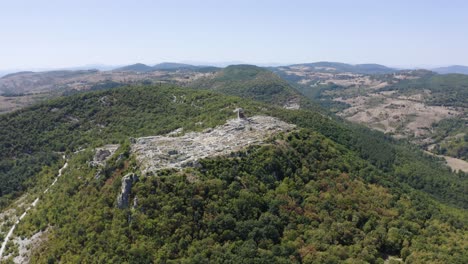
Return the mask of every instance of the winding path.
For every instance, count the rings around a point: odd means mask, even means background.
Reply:
[[[7,234],[7,235],[2,243],[0,250],[0,262],[1,260],[4,252],[6,248],[6,246],[12,235],[16,227],[22,219],[26,216],[28,211],[33,207],[35,207],[38,203],[40,198],[36,198],[31,204],[19,218],[11,228]],[[43,192],[44,194],[48,192],[51,186],[52,187],[57,182],[58,178],[62,176],[62,171],[68,167],[68,161],[66,161],[63,167],[59,169],[58,174],[55,178],[52,184]],[[62,157],[65,159],[65,156]]]

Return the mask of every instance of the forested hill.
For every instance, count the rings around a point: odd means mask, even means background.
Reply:
[[[221,70],[214,75],[206,78],[201,78],[188,85],[197,89],[203,89],[220,92],[222,93],[274,104],[288,108],[311,107],[310,103],[298,92],[285,81],[269,70],[253,65],[231,65]]]
[[[140,63],[138,63],[121,67],[113,70],[113,71],[118,72],[123,72],[127,71],[140,72],[161,71],[165,71],[188,70],[194,70],[194,71],[206,69],[207,68],[214,69],[217,67],[207,66],[197,66],[186,64],[166,62],[165,62],[163,63],[162,63],[151,66]]]
[[[237,107],[242,107],[253,113],[267,113],[306,128],[311,128],[338,143],[343,145],[382,170],[395,173],[391,176],[433,195],[442,201],[464,207],[468,204],[463,188],[467,188],[465,174],[454,174],[435,163],[418,151],[402,145],[381,134],[359,126],[333,120],[320,113],[309,111],[288,110],[243,99],[206,91],[197,91],[177,88],[172,86],[143,86],[137,87],[119,88],[102,92],[86,93],[55,100],[0,117],[0,125],[5,133],[0,134],[1,158],[0,177],[2,181],[1,196],[24,190],[24,180],[34,175],[43,163],[55,162],[56,152],[71,151],[92,146],[97,146],[107,143],[115,143],[130,137],[146,136],[164,133],[182,127],[187,130],[200,129],[222,123],[229,116],[233,115],[232,110]]]
[[[188,263],[200,263],[207,259],[216,263],[229,261],[246,263],[271,262],[363,262],[379,263],[389,255],[422,263],[434,261],[456,263],[466,263],[467,175],[452,173],[436,159],[363,127],[340,122],[310,110],[293,110],[209,91],[201,91],[162,85],[118,88],[111,90],[78,94],[41,104],[0,117],[0,159],[0,180],[3,206],[10,205],[12,200],[27,191],[40,193],[43,202],[27,216],[17,229],[18,235],[28,237],[40,230],[49,232],[48,238],[32,257],[39,262],[58,260],[65,263],[94,262],[127,262],[142,263],[178,261]],[[262,146],[252,146],[228,157],[209,158],[200,161],[200,167],[159,172],[158,176],[144,177],[131,153],[129,138],[163,134],[182,127],[186,131],[199,131],[222,124],[235,116],[233,109],[243,107],[247,116],[258,115],[273,116],[297,126],[296,131],[277,135]],[[122,178],[127,172],[141,176],[132,191],[132,198],[138,195],[137,207],[126,210],[116,209],[116,198],[121,189]],[[120,143],[121,147],[99,174],[98,168],[89,166],[95,148],[109,143]],[[66,152],[71,166],[48,194],[42,194],[41,184],[53,178],[59,158],[58,152]]]

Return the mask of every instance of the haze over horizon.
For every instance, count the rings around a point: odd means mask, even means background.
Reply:
[[[352,1],[291,1],[287,4],[282,1],[239,1],[228,3],[217,1],[205,1],[199,4],[192,1],[122,1],[93,1],[87,0],[78,2],[50,1],[44,2],[26,0],[22,1],[5,1],[0,3],[0,22],[3,26],[0,30],[3,41],[0,47],[0,71],[13,70],[67,68],[93,64],[122,65],[137,63],[154,64],[161,62],[190,62],[209,63],[240,62],[264,65],[269,64],[286,64],[323,61],[334,61],[354,64],[365,63],[377,63],[392,67],[434,67],[452,65],[468,65],[468,53],[464,52],[468,44],[467,23],[468,2],[460,1],[395,1],[384,3],[368,0]]]

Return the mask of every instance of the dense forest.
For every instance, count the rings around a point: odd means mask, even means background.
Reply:
[[[308,109],[292,110],[219,93],[164,85],[123,87],[107,90],[76,94],[44,103],[0,117],[0,126],[6,131],[0,135],[0,185],[2,206],[7,207],[13,199],[26,191],[39,194],[54,176],[60,164],[59,153],[66,153],[71,163],[60,183],[48,194],[40,194],[43,202],[26,217],[15,232],[23,237],[41,230],[48,230],[48,241],[36,251],[33,260],[42,263],[50,262],[151,263],[203,263],[207,258],[213,262],[252,263],[339,263],[380,263],[389,256],[400,257],[413,263],[441,262],[450,263],[467,263],[467,240],[466,219],[468,176],[463,173],[453,173],[436,158],[428,156],[415,148],[358,125],[353,125]],[[181,128],[185,131],[198,131],[221,124],[235,115],[232,110],[241,106],[248,115],[271,115],[298,126],[296,131],[276,136],[263,146],[255,146],[229,157],[201,160],[201,167],[177,171],[168,170],[151,177],[140,177],[131,194],[138,197],[138,206],[123,211],[116,208],[116,197],[121,187],[121,179],[128,171],[142,176],[133,156],[129,154],[129,138],[162,134]],[[97,168],[87,166],[93,155],[92,149],[110,143],[120,143],[121,147],[104,169],[104,177],[95,177]]]
[[[33,107],[5,115],[0,116],[0,126],[2,130],[0,137],[0,199],[4,200],[22,192],[29,186],[26,180],[38,172],[44,166],[57,161],[58,156],[57,152],[73,151],[91,146],[99,146],[105,143],[116,143],[129,137],[145,136],[166,133],[175,129],[182,127],[188,130],[201,129],[219,124],[231,115],[235,105],[239,103],[239,98],[222,97],[209,92],[201,92],[188,91],[169,86],[163,87],[136,87],[91,93],[82,93],[40,104]]]
[[[188,85],[191,87],[197,89],[209,90],[219,92],[224,94],[231,95],[273,104],[280,106],[296,103],[300,105],[300,107],[317,111],[323,110],[314,105],[284,80],[269,70],[253,65],[231,65],[216,73],[213,77],[201,78]]]
[[[63,99],[58,99],[7,115],[0,116],[0,125],[6,129],[0,136],[2,167],[0,173],[2,196],[4,200],[14,193],[20,193],[32,182],[26,181],[44,165],[49,165],[58,158],[57,152],[73,151],[91,146],[95,147],[105,144],[116,143],[129,138],[167,133],[181,127],[187,131],[198,130],[223,123],[228,117],[233,115],[232,109],[242,106],[248,114],[268,114],[303,127],[312,129],[356,152],[358,156],[368,160],[374,165],[383,170],[397,172],[402,181],[406,182],[433,195],[439,199],[458,206],[467,206],[467,198],[462,194],[467,182],[466,174],[454,174],[438,165],[418,151],[402,145],[382,134],[359,126],[337,121],[320,113],[304,110],[287,110],[234,97],[228,97],[212,92],[182,89],[171,86],[141,86],[115,89],[74,95]]]
[[[128,154],[128,144],[124,144],[115,157],[124,155],[126,160],[115,159],[107,165],[105,178],[95,179],[96,168],[82,165],[92,158],[94,152],[88,151],[73,155],[67,175],[59,187],[45,197],[46,201],[18,227],[20,235],[28,236],[40,230],[49,230],[48,242],[35,251],[33,259],[39,263],[98,263],[254,263],[382,263],[390,256],[412,263],[466,263],[468,256],[466,252],[468,233],[466,229],[466,211],[450,209],[422,194],[394,181],[391,188],[383,187],[378,181],[386,181],[385,173],[340,145],[309,129],[302,129],[295,132],[276,136],[263,146],[254,146],[231,157],[201,160],[202,167],[181,171],[167,170],[150,177],[141,177],[132,190],[132,198],[138,197],[138,204],[129,209],[116,209],[116,195],[120,190],[120,178],[128,172],[139,173],[136,163]],[[42,177],[51,177],[45,172]]]
[[[446,155],[454,157],[468,161],[468,120],[464,120],[463,118],[453,118],[445,120],[433,125],[433,136],[435,143],[432,151],[438,154],[442,155]]]

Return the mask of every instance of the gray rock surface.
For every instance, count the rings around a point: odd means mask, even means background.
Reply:
[[[136,195],[135,198],[133,200],[133,208],[136,208],[138,205],[138,198]]]
[[[132,152],[135,153],[137,160],[144,175],[153,173],[159,170],[170,168],[179,169],[187,167],[196,167],[199,159],[216,156],[225,155],[238,151],[250,145],[257,144],[262,144],[265,139],[276,133],[292,130],[296,126],[282,121],[276,118],[267,116],[254,116],[250,118],[238,118],[229,120],[223,125],[208,129],[202,132],[191,132],[178,137],[170,136],[157,136],[138,138],[132,146]]]
[[[95,158],[96,161],[101,162],[105,160],[105,159],[111,155],[111,152],[109,150],[105,149],[100,149],[96,151]]]
[[[128,173],[130,174],[125,175],[122,179],[121,193],[118,195],[117,200],[117,207],[121,209],[128,208],[129,206],[129,201],[133,184],[137,181],[138,181],[138,176],[133,173]]]
[[[31,238],[25,238],[17,237],[13,240],[15,244],[19,245],[18,246],[19,254],[13,259],[14,263],[29,263],[32,251],[37,245],[41,243],[45,240],[47,236],[45,235],[48,231],[48,229],[45,231],[40,231],[32,236]]]
[[[96,148],[96,151],[93,159],[90,163],[91,166],[104,166],[107,160],[111,158],[114,153],[116,152],[120,145],[116,144],[109,144],[111,145],[106,145],[102,147],[98,148]]]

